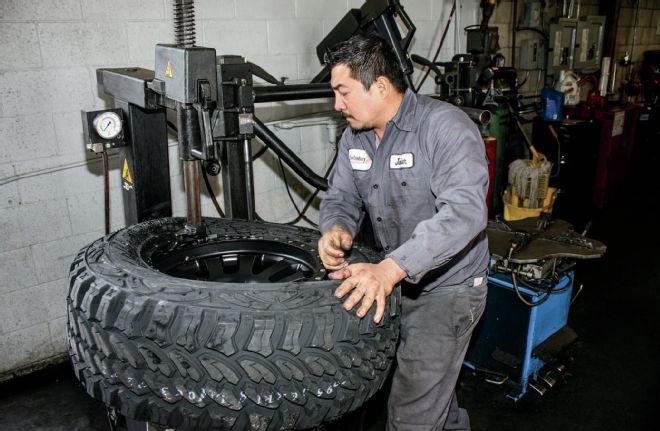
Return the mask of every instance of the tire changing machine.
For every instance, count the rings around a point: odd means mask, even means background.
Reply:
[[[605,245],[575,232],[570,224],[561,220],[552,221],[542,216],[538,219],[530,218],[512,222],[490,221],[487,230],[491,255],[487,302],[483,316],[474,333],[463,365],[483,375],[487,381],[507,388],[507,397],[517,401],[531,389],[541,395],[554,386],[569,364],[564,355],[565,351],[577,338],[576,333],[567,325],[570,306],[579,291],[574,294],[574,267],[576,259],[592,259],[601,257],[606,249]]]

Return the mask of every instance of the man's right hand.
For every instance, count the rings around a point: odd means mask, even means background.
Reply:
[[[353,240],[349,232],[340,226],[334,226],[325,233],[318,242],[319,255],[325,268],[332,271],[338,270],[348,265],[348,263],[345,259],[345,253],[351,249]]]

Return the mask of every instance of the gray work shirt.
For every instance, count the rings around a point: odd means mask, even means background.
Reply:
[[[341,225],[355,237],[366,210],[372,222],[376,239],[385,252],[408,274],[406,282],[420,284],[425,292],[441,285],[450,286],[464,283],[485,273],[489,256],[486,236],[487,212],[485,201],[488,184],[488,172],[483,140],[476,126],[464,112],[450,104],[406,90],[402,103],[395,117],[387,123],[381,142],[376,146],[374,130],[354,130],[348,126],[338,144],[337,161],[329,181],[330,186],[320,205],[320,229],[323,234],[334,225]]]

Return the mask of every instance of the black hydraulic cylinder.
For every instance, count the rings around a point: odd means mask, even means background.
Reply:
[[[314,83],[312,84],[281,85],[254,87],[254,103],[308,99],[332,97],[335,96],[329,83]]]
[[[255,134],[289,166],[297,174],[306,182],[316,188],[324,191],[328,189],[328,181],[315,173],[299,158],[263,123],[255,117]]]

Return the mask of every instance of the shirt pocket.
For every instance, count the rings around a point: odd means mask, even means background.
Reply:
[[[412,169],[390,169],[389,178],[389,199],[388,204],[393,207],[400,208],[406,208],[410,211],[414,211],[420,207],[427,205],[431,196],[429,180]]]

